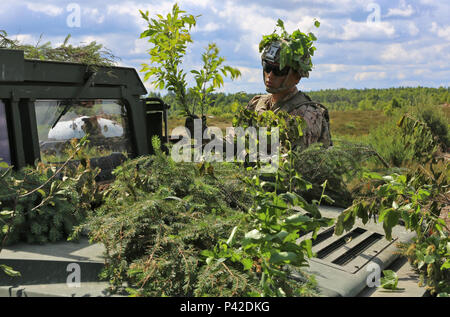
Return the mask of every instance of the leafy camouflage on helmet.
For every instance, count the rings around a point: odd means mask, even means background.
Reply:
[[[280,70],[287,66],[288,66],[300,73],[301,77],[309,77],[309,71],[311,71],[313,66],[311,59],[316,49],[312,43],[318,39],[311,32],[307,34],[303,33],[298,29],[291,34],[290,34],[285,30],[284,23],[280,18],[276,25],[281,29],[281,34],[276,33],[276,29],[272,34],[263,36],[263,38],[259,45],[259,51],[263,52],[261,58],[271,62],[280,64]],[[320,23],[315,21],[315,26],[319,27]]]

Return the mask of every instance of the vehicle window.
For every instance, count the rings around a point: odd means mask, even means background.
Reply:
[[[7,162],[10,166],[11,164],[10,150],[8,132],[7,126],[5,104],[0,99],[0,161]]]
[[[41,156],[42,162],[60,162],[64,161],[68,158],[67,151],[70,146],[70,140],[74,138],[79,139],[83,137],[87,134],[90,141],[88,151],[89,157],[103,157],[112,155],[114,153],[131,153],[127,120],[126,109],[124,105],[118,100],[112,100],[96,99],[94,100],[82,100],[77,102],[73,102],[66,100],[39,100],[35,101],[35,107]]]

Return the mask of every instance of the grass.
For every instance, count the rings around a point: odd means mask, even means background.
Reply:
[[[386,117],[382,111],[368,111],[350,110],[348,111],[330,111],[330,128],[332,136],[337,135],[357,136],[368,135],[371,129],[374,128],[385,121]]]
[[[348,110],[346,111],[330,111],[330,126],[332,137],[343,137],[346,139],[360,139],[370,133],[371,129],[375,128],[385,122],[389,118],[380,110]],[[207,125],[211,127],[219,127],[225,134],[225,129],[228,127],[232,127],[232,114],[225,114],[221,116],[208,116]],[[185,117],[173,117],[169,119],[169,134],[173,128],[184,125]],[[447,104],[442,106],[443,111],[448,121],[450,121],[450,105]]]
[[[370,129],[385,121],[386,117],[382,111],[355,111],[330,111],[330,127],[333,136],[337,135],[360,136],[369,134]],[[210,116],[207,120],[207,125],[211,127],[219,127],[225,134],[225,129],[228,127],[232,127],[232,118],[228,115],[226,116]],[[169,133],[174,128],[180,126],[184,126],[185,117],[182,117],[169,118]]]
[[[232,117],[228,114],[224,116],[209,116],[207,119],[207,125],[210,127],[218,127],[223,131],[224,135],[227,127],[232,127]],[[169,135],[173,129],[180,126],[183,127],[185,122],[185,117],[177,117],[175,118],[169,118]]]

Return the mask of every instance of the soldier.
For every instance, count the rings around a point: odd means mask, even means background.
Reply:
[[[302,77],[309,77],[309,72],[301,69],[298,65],[288,65],[280,70],[280,52],[283,44],[288,42],[285,40],[277,40],[265,46],[261,57],[263,70],[263,78],[268,94],[255,96],[248,104],[247,108],[260,113],[269,109],[275,113],[281,111],[285,111],[291,115],[296,116],[301,116],[306,123],[306,127],[303,132],[303,137],[294,141],[294,145],[299,145],[303,149],[315,142],[321,142],[326,147],[332,146],[329,124],[328,110],[322,105],[312,101],[310,97],[298,90],[296,86]],[[300,58],[304,60],[310,58],[310,56],[301,56]]]

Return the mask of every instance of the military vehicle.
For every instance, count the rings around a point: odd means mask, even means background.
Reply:
[[[55,163],[64,162],[64,151],[72,138],[80,138],[89,133],[91,162],[92,166],[101,166],[100,180],[107,179],[111,176],[111,170],[121,163],[125,157],[133,157],[153,153],[151,138],[156,135],[165,143],[168,139],[167,114],[169,106],[158,98],[144,98],[147,92],[134,68],[93,66],[71,63],[24,59],[24,51],[0,49],[0,157],[7,163],[19,169],[27,165],[33,165],[38,160]]]

